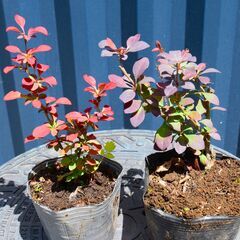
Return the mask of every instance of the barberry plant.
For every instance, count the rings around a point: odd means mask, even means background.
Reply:
[[[165,52],[159,40],[156,42],[156,46],[152,51],[157,53],[156,64],[159,80],[157,81],[153,78],[145,75],[145,72],[149,66],[149,59],[145,57],[138,60],[133,64],[132,73],[128,73],[124,66],[124,62],[127,58],[131,45],[136,46],[136,52],[148,48],[148,44],[140,40],[140,34],[130,37],[127,41],[127,48],[121,47],[118,49],[110,38],[105,39],[99,43],[100,48],[104,48],[101,55],[106,56],[118,55],[119,65],[122,75],[110,74],[109,81],[115,83],[117,87],[124,89],[120,96],[120,100],[124,103],[124,113],[132,115],[130,121],[133,126],[137,127],[144,121],[146,113],[151,113],[156,117],[160,117],[162,121],[160,119],[160,127],[156,130],[155,139],[155,149],[162,151],[173,149],[184,158],[188,149],[190,149],[194,156],[191,165],[196,169],[200,169],[201,166],[210,167],[213,162],[213,154],[211,150],[210,142],[211,138],[221,140],[220,136],[213,124],[211,118],[211,111],[215,109],[222,110],[226,109],[219,107],[219,101],[211,84],[211,79],[205,74],[212,73],[219,73],[219,71],[213,68],[207,68],[205,63],[196,64],[197,58],[192,56],[188,49]]]
[[[12,26],[8,27],[6,31],[12,31],[18,34],[17,39],[23,40],[23,50],[16,46],[10,45],[4,48],[9,52],[17,55],[12,58],[13,65],[5,67],[3,71],[7,74],[9,72],[16,69],[24,73],[25,77],[22,80],[22,88],[21,92],[15,90],[11,91],[4,96],[5,101],[20,99],[24,100],[25,106],[30,104],[40,112],[44,114],[46,118],[46,122],[34,129],[31,134],[25,138],[25,143],[39,139],[45,138],[51,136],[47,140],[47,147],[52,148],[59,152],[62,157],[61,159],[60,166],[66,169],[65,173],[58,178],[70,181],[86,175],[88,180],[98,168],[103,158],[95,157],[100,154],[113,159],[112,151],[116,148],[114,142],[106,142],[103,146],[96,140],[96,136],[88,131],[90,130],[94,131],[98,129],[98,123],[102,121],[112,121],[114,114],[110,106],[106,105],[102,107],[101,104],[103,97],[107,95],[107,91],[115,88],[115,84],[110,82],[97,84],[95,78],[86,74],[82,77],[88,85],[84,90],[92,94],[92,98],[89,101],[92,107],[89,107],[82,112],[75,111],[67,113],[64,120],[59,119],[58,112],[59,105],[71,105],[71,101],[65,97],[56,98],[52,96],[48,96],[48,88],[53,87],[57,85],[57,79],[53,76],[44,76],[49,68],[48,65],[40,63],[37,56],[38,53],[43,52],[50,51],[51,47],[47,45],[42,45],[31,48],[28,47],[28,42],[34,38],[39,34],[48,35],[47,29],[41,26],[30,28],[26,33],[25,28],[25,19],[19,15],[15,15],[15,21],[19,27]]]

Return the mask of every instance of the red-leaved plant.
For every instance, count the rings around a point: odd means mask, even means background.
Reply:
[[[25,19],[19,15],[15,15],[15,21],[19,27],[12,26],[8,27],[6,31],[12,31],[18,34],[18,39],[22,39],[24,43],[24,51],[16,46],[10,45],[5,48],[9,52],[17,55],[12,59],[13,65],[5,67],[3,71],[7,73],[16,68],[27,75],[22,79],[22,87],[24,91],[11,91],[4,96],[5,101],[17,99],[23,99],[25,105],[30,104],[40,112],[44,114],[46,118],[46,122],[35,128],[29,136],[25,140],[26,143],[34,140],[41,139],[50,135],[53,137],[47,141],[47,148],[53,148],[62,155],[60,166],[68,169],[64,175],[59,176],[59,180],[64,179],[68,181],[79,178],[84,175],[89,178],[98,168],[102,158],[96,158],[95,156],[100,154],[110,158],[114,157],[111,152],[115,149],[115,145],[112,141],[105,143],[103,147],[96,139],[95,135],[87,132],[91,129],[95,130],[99,129],[97,123],[101,121],[110,121],[114,119],[111,107],[106,105],[101,107],[102,98],[107,95],[107,91],[115,88],[115,84],[110,82],[97,84],[95,78],[86,74],[82,78],[90,85],[83,90],[92,93],[92,99],[88,101],[93,105],[82,112],[70,112],[65,115],[66,120],[59,120],[58,111],[58,105],[71,105],[71,101],[65,97],[57,98],[47,95],[48,88],[57,85],[57,80],[52,76],[44,76],[49,66],[39,62],[36,54],[42,52],[50,51],[51,47],[47,45],[42,45],[32,48],[28,48],[28,42],[38,34],[48,35],[47,29],[41,26],[31,28],[25,33]]]
[[[132,74],[128,73],[124,67],[124,62],[127,58],[127,54],[133,49],[137,51],[147,48],[148,44],[140,40],[140,34],[130,37],[127,41],[127,48],[121,47],[118,49],[110,38],[103,40],[99,43],[99,47],[103,48],[101,56],[107,56],[118,55],[119,65],[122,75],[120,76],[113,74],[109,75],[109,80],[124,90],[119,97],[124,104],[124,113],[132,115],[130,119],[132,125],[135,127],[139,126],[144,120],[146,112],[150,112],[156,117],[160,117],[163,121],[161,125],[157,130],[155,136],[155,148],[162,151],[174,148],[177,153],[182,155],[182,159],[189,148],[194,155],[191,166],[199,170],[201,166],[210,167],[213,162],[213,155],[210,146],[210,138],[220,140],[220,136],[213,124],[211,118],[211,110],[217,109],[222,110],[226,109],[214,105],[219,105],[219,100],[211,86],[210,78],[205,75],[209,73],[218,73],[219,71],[213,68],[207,68],[205,63],[196,64],[196,57],[192,56],[188,49],[165,52],[159,41],[156,42],[156,46],[152,51],[158,53],[157,58],[157,69],[159,77],[159,81],[145,75],[144,73],[149,66],[149,59],[144,57],[136,61],[133,65]]]

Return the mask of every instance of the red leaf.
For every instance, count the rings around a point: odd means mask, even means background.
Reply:
[[[78,133],[73,133],[75,134],[70,134],[66,136],[66,140],[69,141],[73,142],[78,136]]]
[[[114,89],[115,87],[116,89],[116,84],[112,82],[108,82],[110,83],[106,83],[104,87],[104,89],[105,91]]]
[[[41,108],[41,101],[37,100],[33,100],[32,103],[33,107],[37,108],[37,109]]]
[[[66,119],[71,120],[78,120],[79,122],[83,122],[88,120],[89,119],[85,116],[84,116],[79,112],[73,111],[75,112],[71,112],[65,115]]]
[[[83,78],[85,81],[86,82],[91,86],[94,87],[96,87],[96,82],[95,78],[89,75],[85,74],[84,73]]]
[[[36,140],[36,139],[33,135],[29,135],[29,136],[25,138],[24,143],[26,143]]]
[[[28,33],[29,36],[32,36],[36,34],[36,33],[40,33],[46,35],[47,37],[48,33],[48,32],[46,28],[42,26],[40,26],[33,28],[29,28]]]
[[[46,136],[51,132],[49,126],[50,125],[46,123],[46,124],[41,125],[35,128],[33,131],[32,135],[36,138],[42,138]]]
[[[14,31],[20,33],[22,32],[18,29],[19,28],[12,26],[10,26],[6,28],[6,32],[10,31]]]
[[[56,85],[57,85],[57,79],[56,81],[55,77],[51,76],[48,77],[43,79],[43,81],[50,85],[52,87]]]
[[[125,103],[130,101],[133,100],[136,94],[135,91],[132,90],[132,89],[128,89],[123,92],[122,93],[119,98],[121,98],[119,99]]]
[[[62,98],[58,98],[56,102],[56,104],[70,105],[72,104],[70,100],[69,99],[65,97],[60,97]]]
[[[21,16],[19,15],[15,15],[15,18],[14,16],[16,23],[22,28],[20,29],[24,30],[25,23],[25,19]]]
[[[21,98],[21,93],[17,91],[11,91],[5,95],[3,99],[6,101],[13,100],[20,98]]]
[[[3,70],[4,73],[6,74],[13,70],[14,69],[18,67],[16,66],[6,66]]]
[[[48,45],[39,45],[38,47],[30,49],[28,53],[31,54],[41,52],[50,51],[52,48]]]
[[[5,49],[6,50],[12,53],[21,53],[21,51],[18,47],[13,45],[8,45],[10,46],[6,46]]]
[[[46,104],[48,104],[52,102],[56,101],[56,98],[54,97],[47,97],[45,98]]]

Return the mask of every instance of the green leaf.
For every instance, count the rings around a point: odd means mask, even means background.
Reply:
[[[72,170],[76,169],[77,166],[75,162],[71,162],[73,163],[70,163],[68,167],[70,171],[74,171]]]
[[[112,152],[116,147],[115,143],[112,141],[108,141],[110,142],[106,142],[104,146],[105,150],[108,152]]]
[[[202,100],[199,100],[196,107],[197,112],[202,115],[202,114],[206,112],[206,110],[203,105],[202,102]]]
[[[100,151],[100,155],[104,155],[105,153],[104,149],[101,149]]]
[[[106,158],[113,159],[114,157],[115,156],[111,153],[106,153],[105,156]]]
[[[200,162],[204,165],[206,165],[207,161],[207,159],[206,155],[202,154],[200,155],[199,156]]]
[[[64,166],[68,166],[71,162],[72,161],[70,157],[69,156],[65,156],[61,161],[61,164]]]
[[[181,123],[179,122],[171,122],[169,123],[173,128],[173,129],[179,132],[181,131]]]

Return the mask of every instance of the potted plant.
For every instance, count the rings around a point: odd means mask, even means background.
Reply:
[[[154,143],[154,147],[158,152],[147,157],[146,182],[146,193],[144,197],[145,209],[150,236],[155,239],[235,239],[240,225],[240,204],[239,200],[240,192],[240,162],[233,156],[220,149],[212,148],[210,142],[212,138],[220,141],[220,136],[213,124],[210,113],[214,110],[226,110],[218,106],[219,100],[215,93],[210,79],[206,74],[211,73],[218,73],[219,71],[213,68],[207,68],[205,63],[196,64],[196,57],[192,56],[188,49],[165,52],[158,40],[153,51],[158,53],[156,67],[159,78],[158,82],[151,77],[145,75],[145,71],[149,66],[149,60],[145,57],[138,60],[133,64],[132,73],[128,73],[124,65],[128,52],[142,50],[150,46],[141,40],[138,34],[127,39],[127,47],[118,48],[109,37],[99,43],[99,47],[103,49],[101,55],[106,56],[117,55],[122,76],[110,74],[108,79],[118,87],[123,88],[120,98],[124,104],[124,112],[132,115],[130,119],[132,125],[137,128],[144,120],[146,113],[151,113],[158,118],[160,126],[156,131]]]
[[[7,73],[15,69],[23,74],[21,91],[11,91],[4,96],[5,101],[17,99],[23,99],[25,105],[31,105],[46,117],[46,122],[35,128],[25,140],[26,143],[32,141],[48,137],[46,147],[55,149],[60,154],[60,158],[47,160],[35,166],[29,175],[28,184],[28,191],[46,233],[49,239],[107,239],[112,240],[116,223],[120,194],[120,186],[122,165],[109,159],[114,157],[111,152],[115,149],[115,143],[107,142],[102,146],[97,140],[94,134],[88,130],[97,130],[99,122],[113,120],[113,112],[110,106],[101,106],[102,98],[107,95],[107,91],[113,89],[116,85],[110,82],[97,84],[95,78],[86,74],[82,76],[88,85],[84,90],[92,94],[90,102],[92,106],[81,112],[76,111],[70,112],[65,115],[66,120],[59,119],[58,110],[59,105],[71,105],[70,100],[64,97],[56,98],[48,95],[48,88],[57,85],[57,80],[52,76],[46,76],[49,65],[40,63],[37,54],[51,50],[51,46],[43,45],[35,47],[29,47],[29,42],[39,34],[48,35],[47,29],[41,26],[35,27],[25,31],[25,20],[21,15],[16,15],[15,20],[18,26],[10,26],[5,30],[16,32],[23,42],[24,50],[14,45],[7,46],[5,50],[17,55],[12,59],[13,65],[5,67],[3,71]]]

